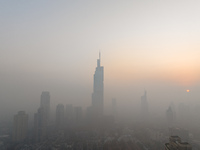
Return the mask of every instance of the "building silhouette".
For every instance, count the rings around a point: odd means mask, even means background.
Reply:
[[[100,65],[101,57],[99,52],[99,59],[97,59],[97,65],[94,76],[93,86],[92,101],[92,105],[93,115],[100,117],[103,116],[104,106],[104,67]]]
[[[169,135],[171,136],[175,136],[175,135],[180,137],[183,141],[188,142],[189,140],[189,130],[183,128],[175,127],[170,127],[169,130]]]
[[[47,134],[47,120],[44,108],[42,107],[41,106],[38,110],[38,112],[34,114],[34,138],[36,142],[40,142],[44,140],[45,138],[46,140]]]
[[[192,150],[192,146],[188,143],[186,142],[182,142],[180,137],[178,136],[170,136],[169,139],[169,143],[166,143],[165,146],[165,150]]]
[[[43,107],[44,114],[46,118],[47,124],[49,124],[50,118],[50,93],[46,91],[43,91],[41,95],[40,106],[42,109]]]
[[[63,129],[64,127],[64,118],[65,120],[64,115],[65,109],[63,104],[58,104],[56,110],[56,125],[57,129]]]
[[[174,124],[174,114],[172,109],[170,105],[169,107],[166,111],[166,116],[168,127],[172,127]]]
[[[145,89],[144,94],[145,95],[141,96],[141,111],[142,119],[146,120],[148,117],[149,110],[148,109],[147,95],[147,93]]]
[[[67,104],[66,107],[65,117],[66,125],[68,126],[72,124],[73,118],[73,105],[71,104]]]
[[[81,122],[82,118],[83,118],[83,114],[82,107],[74,107],[73,118],[75,124],[76,122],[76,124]]]
[[[19,111],[17,115],[14,116],[13,134],[13,138],[12,136],[13,141],[18,142],[22,141],[27,137],[28,125],[28,115],[24,112],[26,111]]]
[[[37,112],[37,113],[34,114],[34,138],[36,142],[40,142],[44,140],[47,136],[47,128],[49,123],[50,117],[50,93],[46,91],[43,91],[41,95],[40,102],[40,107]]]

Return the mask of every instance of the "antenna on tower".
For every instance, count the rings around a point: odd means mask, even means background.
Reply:
[[[99,49],[99,59],[97,59],[97,66],[100,67],[100,64],[101,54]]]
[[[101,59],[101,53],[99,49],[99,59]]]

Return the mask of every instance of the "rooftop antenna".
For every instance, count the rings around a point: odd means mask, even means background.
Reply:
[[[99,49],[99,59],[97,61],[97,66],[100,67],[100,64],[101,54]]]
[[[99,49],[99,59],[101,59],[101,53]]]

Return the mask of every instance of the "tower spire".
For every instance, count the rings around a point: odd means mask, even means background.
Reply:
[[[101,54],[99,50],[99,59],[97,59],[97,66],[100,67]]]
[[[93,116],[98,119],[98,118],[103,116],[104,102],[104,67],[100,65],[101,56],[100,49],[99,51],[99,58],[97,60],[97,66],[95,70],[95,73],[93,77],[94,77],[93,87],[92,100],[92,114],[93,112],[92,116]]]
[[[101,53],[99,49],[99,61],[101,58]]]

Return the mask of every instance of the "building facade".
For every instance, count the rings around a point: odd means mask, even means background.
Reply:
[[[97,65],[94,76],[93,87],[92,100],[92,104],[93,114],[96,116],[101,116],[103,115],[104,107],[104,67],[100,65],[101,57],[99,52],[99,59],[97,59]]]
[[[56,110],[56,127],[59,129],[63,129],[64,127],[64,122],[65,118],[64,115],[65,109],[63,104],[58,104]]]
[[[169,143],[166,143],[165,146],[165,150],[192,150],[192,146],[188,143],[186,142],[182,142],[180,137],[178,136],[170,136],[169,139]]]
[[[42,107],[39,108],[37,113],[35,113],[34,118],[34,138],[36,142],[40,142],[44,140],[46,138],[47,134],[47,120],[44,108]]]
[[[47,124],[49,124],[50,118],[50,93],[47,91],[43,91],[41,95],[40,104],[40,108],[43,108],[45,114],[44,114],[46,118]]]
[[[43,91],[40,98],[40,106],[37,112],[37,113],[34,114],[34,136],[35,142],[40,142],[44,140],[47,136],[47,129],[50,119],[50,93],[46,91]]]
[[[28,115],[24,112],[26,111],[19,111],[17,115],[14,116],[13,134],[13,141],[18,142],[22,141],[27,137],[28,125]]]

